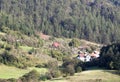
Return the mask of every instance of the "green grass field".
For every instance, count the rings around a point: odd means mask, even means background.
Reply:
[[[33,67],[26,69],[21,69],[14,67],[7,66],[3,65],[0,65],[0,78],[3,79],[15,78],[19,78],[20,77],[26,73],[27,73],[34,69],[40,73],[41,74],[45,74],[43,73],[47,72],[47,69],[43,68],[37,68]]]
[[[26,52],[30,51],[33,47],[24,46],[20,46],[18,47]]]
[[[91,70],[80,72],[82,73],[77,73],[73,76],[69,76],[65,78],[57,78],[50,80],[44,82],[120,82],[120,76],[114,73],[116,72],[113,70],[108,70],[96,69],[98,70],[93,69],[95,70]],[[7,66],[3,65],[0,65],[0,78],[3,79],[15,78],[19,78],[20,77],[26,73],[27,73],[32,70],[34,69],[36,70],[41,74],[43,74],[47,72],[47,69],[43,68],[39,68],[31,67],[27,69],[21,69],[14,67]],[[101,81],[96,81],[99,80]]]
[[[120,76],[115,74],[114,75],[115,71],[111,70],[103,70],[99,69],[101,70],[92,70],[86,71],[79,73],[78,73],[73,76],[69,76],[65,78],[51,79],[53,80],[45,81],[46,82],[120,82]]]

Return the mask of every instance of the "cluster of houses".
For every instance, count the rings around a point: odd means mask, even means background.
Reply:
[[[84,62],[88,62],[96,58],[100,57],[100,52],[96,50],[91,53],[90,53],[86,51],[86,47],[80,47],[80,51],[78,51],[77,55],[78,53],[77,58],[78,59],[79,59]]]
[[[94,59],[99,57],[100,55],[99,56],[100,52],[99,51],[95,51],[91,53],[91,54],[87,52],[83,52],[79,51],[78,54],[77,59],[79,59],[84,62],[88,62]]]
[[[74,54],[79,54],[77,55],[77,59],[78,59],[84,62],[90,62],[90,61],[99,57],[100,57],[99,53],[100,55],[100,52],[96,50],[97,51],[92,51],[94,52],[90,53],[85,50],[89,47],[87,46],[82,46],[78,48],[73,48],[72,51]],[[55,48],[59,48],[60,47],[60,43],[58,42],[53,42],[52,47]],[[80,51],[77,51],[78,50]]]

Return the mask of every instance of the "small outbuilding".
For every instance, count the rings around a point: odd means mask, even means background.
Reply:
[[[52,45],[53,47],[58,48],[60,45],[60,43],[58,42],[54,42]]]

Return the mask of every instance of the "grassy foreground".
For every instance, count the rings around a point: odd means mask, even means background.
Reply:
[[[120,76],[114,73],[116,72],[113,70],[105,70],[99,69],[97,70],[93,69],[95,70],[91,70],[80,72],[82,73],[77,73],[73,76],[69,76],[65,78],[58,78],[46,81],[44,82],[120,82]],[[0,78],[5,79],[14,78],[18,78],[25,74],[34,69],[38,71],[40,74],[45,74],[43,73],[47,72],[47,69],[43,68],[37,68],[33,67],[26,69],[19,69],[15,67],[6,66],[4,65],[0,65]]]
[[[75,74],[74,76],[70,76],[65,78],[54,79],[50,81],[44,81],[47,82],[120,82],[120,76],[115,74],[114,75],[115,71],[107,70],[88,70],[90,71],[86,71],[79,73]]]
[[[19,78],[20,77],[26,73],[27,73],[34,69],[38,71],[40,74],[45,74],[43,73],[47,72],[47,69],[43,68],[37,68],[33,67],[26,69],[21,69],[14,67],[7,66],[3,65],[0,65],[0,78],[3,79],[15,78]]]

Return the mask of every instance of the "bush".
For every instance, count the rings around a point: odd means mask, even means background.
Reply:
[[[20,42],[16,42],[15,45],[16,50],[18,47],[19,49],[20,43]]]
[[[49,72],[53,78],[59,77],[60,75],[59,67],[58,66],[58,62],[56,61],[51,62],[47,63],[49,64],[48,68],[49,66]]]
[[[75,38],[74,37],[71,41],[70,43],[69,41],[69,46],[77,47],[80,46],[80,42],[79,39]]]
[[[15,63],[18,63],[18,59],[14,56],[9,54],[9,52],[5,51],[4,53],[0,55],[1,59],[0,58],[0,62],[6,64],[6,65],[10,65],[14,64],[15,66]]]
[[[34,67],[41,68],[45,67],[45,64],[38,64]]]
[[[55,58],[60,61],[61,61],[63,57],[63,53],[59,51],[55,50],[52,50],[50,55],[54,58]]]
[[[22,82],[39,82],[39,76],[40,76],[38,72],[35,70],[33,70],[28,73],[24,75],[20,78]]]
[[[42,47],[44,43],[42,39],[39,39],[39,43],[38,41],[39,47]]]
[[[48,72],[44,75],[41,75],[40,78],[40,80],[44,80],[42,81],[53,79],[51,78],[56,78],[60,76],[60,71],[58,70],[53,70]]]
[[[81,72],[84,68],[85,70],[84,63],[83,62],[77,59],[65,59],[63,62],[62,66],[63,68],[63,73],[65,73],[67,77],[67,75],[74,75],[75,72]]]
[[[91,48],[89,47],[85,49],[87,50],[86,51],[90,53],[92,53],[93,52]]]
[[[40,75],[40,79],[38,79],[44,81],[47,80],[47,76],[45,75]]]
[[[4,44],[0,43],[0,48],[4,48]]]
[[[81,72],[82,70],[83,69],[79,66],[78,66],[75,71],[77,72]]]
[[[5,50],[6,50],[10,51],[12,48],[12,46],[8,45],[6,45]]]
[[[0,29],[2,32],[9,33],[9,29],[10,30],[8,27],[2,26]]]
[[[31,54],[35,52],[35,49],[33,48],[27,52],[30,54]]]
[[[13,78],[11,78],[6,81],[10,82],[17,82],[17,80]]]
[[[61,73],[59,70],[50,70],[50,75],[51,73],[52,78],[56,78],[60,77]]]
[[[92,51],[96,50],[97,47],[95,46],[90,46]]]
[[[6,65],[18,67],[18,68],[22,68],[27,67],[23,64],[24,63],[20,61],[16,56],[12,55],[7,51],[6,51],[0,55],[0,63],[2,63]]]
[[[67,65],[66,68],[63,69],[63,73],[67,74],[66,75],[66,76],[70,75],[74,75],[75,71],[74,66],[72,65]]]
[[[58,62],[56,61],[49,61],[47,65],[48,70],[49,69],[53,69],[54,70],[58,69]]]
[[[49,79],[51,79],[51,75],[50,77],[47,73],[44,75],[40,75],[39,81],[40,80],[45,81]]]
[[[67,58],[69,59],[65,59],[63,62],[62,66],[63,68],[67,66],[67,65],[71,65],[70,64],[74,66],[75,69],[77,66],[85,67],[84,66],[83,62],[77,59],[73,59]]]

